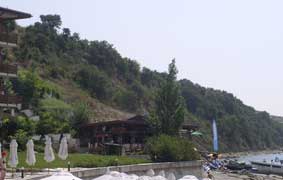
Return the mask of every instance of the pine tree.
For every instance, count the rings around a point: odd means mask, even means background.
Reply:
[[[157,133],[167,134],[170,135],[174,135],[178,134],[180,128],[184,120],[185,107],[184,104],[183,98],[180,91],[179,85],[177,82],[177,75],[178,71],[175,64],[175,60],[174,58],[170,64],[169,63],[168,74],[166,80],[157,93],[156,98],[155,96],[156,109],[151,119],[152,126],[154,126],[155,131],[159,131]]]

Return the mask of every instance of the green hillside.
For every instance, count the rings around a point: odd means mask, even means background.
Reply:
[[[19,48],[7,53],[6,61],[16,61],[21,65],[20,78],[12,81],[18,94],[24,96],[27,107],[31,105],[35,112],[41,116],[42,125],[37,128],[37,130],[56,132],[76,131],[77,126],[88,121],[94,121],[118,119],[129,117],[134,114],[143,114],[151,111],[154,107],[154,96],[163,81],[166,74],[154,71],[147,68],[141,68],[138,61],[121,56],[114,46],[106,41],[92,41],[81,39],[77,33],[71,33],[70,29],[61,27],[62,22],[59,15],[41,16],[41,21],[25,28],[15,27],[15,31],[19,32]],[[182,93],[187,107],[186,122],[199,124],[205,137],[195,139],[196,143],[203,148],[209,149],[211,145],[211,136],[210,123],[213,118],[217,118],[220,143],[220,149],[224,151],[257,150],[270,148],[277,148],[283,145],[283,124],[273,121],[267,112],[259,112],[243,103],[231,94],[223,91],[203,87],[185,79],[179,81]]]

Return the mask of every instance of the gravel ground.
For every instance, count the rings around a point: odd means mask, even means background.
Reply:
[[[212,173],[213,175],[215,180],[283,180],[283,178],[282,176],[272,175],[254,174],[240,175],[241,174],[222,172],[214,172]]]

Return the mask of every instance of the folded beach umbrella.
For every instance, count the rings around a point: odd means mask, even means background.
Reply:
[[[165,171],[163,170],[161,171],[160,171],[158,175],[164,177],[165,177]]]
[[[58,172],[51,176],[46,178],[40,179],[43,180],[83,180],[75,176],[68,172],[65,172],[61,171],[63,172]]]
[[[46,139],[44,153],[44,160],[47,162],[51,162],[55,160],[55,158],[52,146],[51,138],[47,136],[46,135]]]
[[[174,174],[175,173],[169,173],[168,177],[166,178],[169,180],[176,180],[176,178]]]
[[[108,166],[106,169],[106,173],[104,174],[110,174],[111,172],[110,168]]]
[[[15,168],[17,167],[18,163],[18,156],[17,151],[18,145],[15,139],[13,139],[10,144],[10,150],[9,159],[8,163],[10,167]]]
[[[64,136],[61,141],[58,154],[59,158],[63,160],[66,160],[68,156],[68,149],[67,138]]]
[[[34,166],[36,162],[36,159],[34,149],[34,144],[32,139],[28,140],[28,141],[26,145],[27,149],[26,162],[29,166]]]

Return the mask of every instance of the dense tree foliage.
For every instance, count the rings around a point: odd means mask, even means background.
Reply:
[[[266,112],[259,112],[250,107],[245,105],[238,99],[231,94],[226,92],[202,87],[187,80],[176,81],[174,66],[169,73],[162,73],[151,70],[145,67],[141,68],[137,61],[121,56],[114,46],[106,41],[89,41],[80,38],[79,34],[72,33],[70,29],[61,27],[62,22],[59,15],[40,15],[41,21],[25,28],[18,28],[20,39],[20,47],[13,51],[14,55],[9,57],[16,59],[25,70],[21,71],[18,79],[13,82],[16,93],[22,95],[28,103],[32,105],[41,118],[41,122],[36,125],[37,132],[45,133],[69,131],[78,124],[86,122],[88,112],[82,104],[77,113],[73,108],[69,108],[70,113],[59,114],[47,107],[55,103],[59,109],[73,106],[70,102],[65,102],[58,89],[62,85],[51,83],[60,80],[66,80],[71,81],[86,91],[93,97],[104,103],[116,108],[133,113],[149,112],[155,109],[160,112],[155,117],[155,127],[161,127],[160,120],[156,117],[161,117],[164,106],[155,106],[154,95],[158,94],[160,103],[167,97],[177,97],[179,87],[186,107],[185,122],[201,124],[201,129],[204,133],[208,143],[202,143],[203,146],[210,147],[209,141],[211,137],[210,122],[212,118],[216,118],[219,130],[220,150],[237,150],[274,148],[283,145],[283,128],[281,124],[274,122]],[[162,129],[171,128],[175,130],[168,134],[174,134],[182,121],[180,120],[177,126],[172,126],[170,119],[176,119],[176,115],[183,117],[183,110],[173,113],[169,108],[164,115],[165,125]],[[172,103],[172,109],[178,109],[181,102],[179,98],[163,101]],[[71,116],[79,117],[80,121],[74,121]],[[168,84],[168,77],[173,83]],[[65,125],[63,127],[59,126],[59,122]],[[19,136],[24,134],[18,131]]]
[[[84,102],[76,102],[73,106],[73,115],[71,119],[71,126],[75,131],[75,136],[78,136],[80,132],[81,126],[89,122],[90,119],[92,114],[91,113],[88,104],[87,104]]]
[[[16,138],[18,141],[20,149],[26,148],[25,147],[25,145],[28,139],[33,135],[34,135],[36,128],[36,122],[34,122],[34,121],[22,116],[14,117],[9,117],[5,115],[2,114],[2,118],[3,118],[1,122],[2,122],[0,128],[0,136],[1,140],[4,140],[8,142],[13,138]]]
[[[245,105],[238,99],[231,94],[226,92],[202,87],[187,80],[181,80],[180,82],[183,96],[186,102],[188,110],[199,119],[205,119],[209,124],[212,118],[216,118],[218,126],[218,130],[220,138],[222,150],[236,150],[240,149],[244,150],[255,149],[263,149],[273,147],[280,147],[283,143],[281,136],[283,132],[283,124],[273,121],[267,112],[261,112],[257,111],[251,107]]]
[[[183,97],[181,95],[179,85],[177,82],[177,75],[178,71],[175,65],[175,60],[172,60],[172,62],[169,66],[168,70],[168,74],[165,81],[161,86],[160,90],[157,91],[155,101],[155,109],[153,112],[154,114],[150,117],[152,117],[149,121],[155,130],[156,133],[159,133],[171,135],[177,135],[184,121],[185,109],[183,101]]]

